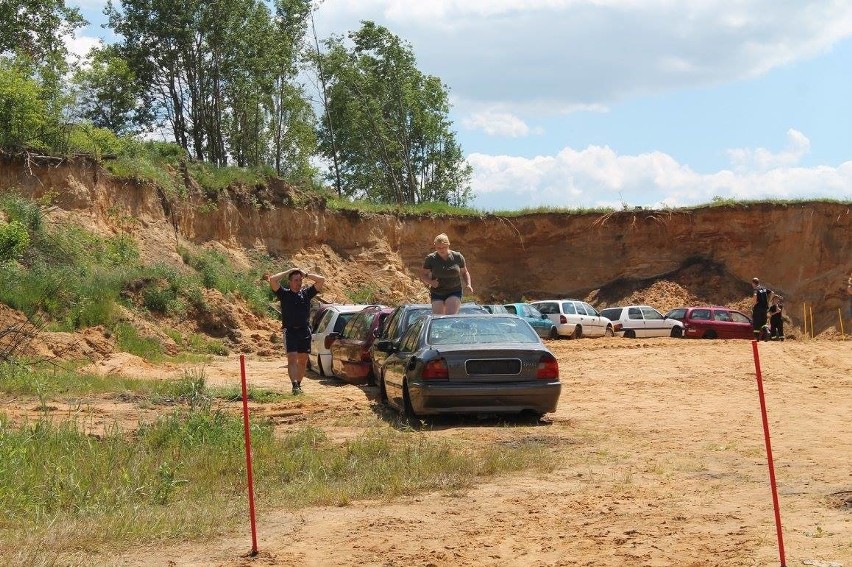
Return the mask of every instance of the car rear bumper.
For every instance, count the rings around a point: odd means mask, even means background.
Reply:
[[[526,410],[542,413],[555,412],[561,390],[561,382],[540,381],[532,382],[486,384],[437,382],[432,383],[410,384],[409,391],[412,407],[417,415],[455,414],[460,413],[516,413]]]

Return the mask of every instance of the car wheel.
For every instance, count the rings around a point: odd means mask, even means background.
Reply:
[[[626,330],[624,333],[624,337],[627,338],[634,339],[636,338],[636,334],[634,330]]]
[[[577,325],[574,330],[571,336],[574,339],[578,339],[582,338],[583,334],[581,325]]]
[[[552,326],[550,330],[548,337],[550,339],[557,339],[559,335],[557,330],[555,326]]]
[[[680,327],[672,327],[670,336],[673,338],[681,338],[683,335],[683,329]]]
[[[388,400],[384,376],[382,375],[379,380],[379,398],[380,402],[386,405],[388,404]]]
[[[713,339],[717,338],[717,334],[714,330],[709,330],[704,333],[703,338],[708,339]]]
[[[607,326],[605,332],[605,337],[612,337],[614,336],[614,332],[612,326]]]
[[[417,418],[416,414],[411,403],[410,395],[407,382],[406,380],[403,384],[403,394],[404,412],[406,417],[411,418]]]

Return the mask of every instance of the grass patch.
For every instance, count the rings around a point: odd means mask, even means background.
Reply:
[[[84,435],[72,421],[58,426],[45,421],[14,429],[0,416],[0,555],[25,563],[63,563],[63,556],[118,551],[138,544],[204,538],[224,532],[243,520],[246,497],[242,418],[199,409],[186,412],[177,412],[142,427],[132,436],[115,429],[98,438]],[[434,440],[416,432],[368,431],[360,438],[341,445],[330,441],[320,429],[306,428],[278,440],[268,422],[253,422],[251,426],[257,496],[261,506],[344,505],[356,499],[396,496],[430,490],[459,490],[474,485],[481,478],[532,467],[552,471],[557,461],[545,444],[528,443],[512,447],[466,443],[456,440]]]

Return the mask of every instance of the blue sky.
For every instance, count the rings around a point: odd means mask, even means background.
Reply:
[[[374,20],[410,43],[422,72],[437,76],[448,86],[453,106],[450,116],[472,171],[473,206],[490,211],[530,207],[676,207],[707,203],[714,198],[761,199],[834,198],[852,200],[852,3],[827,0],[686,0],[429,0],[323,0],[315,15],[319,37],[356,30],[361,20]],[[79,53],[109,31],[99,27],[105,0],[74,1],[92,25],[80,31],[70,45]]]

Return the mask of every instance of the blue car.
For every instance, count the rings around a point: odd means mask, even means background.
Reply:
[[[558,331],[555,324],[550,318],[543,314],[535,307],[526,303],[513,303],[503,305],[510,314],[514,314],[528,322],[540,337],[552,339],[558,338]]]

